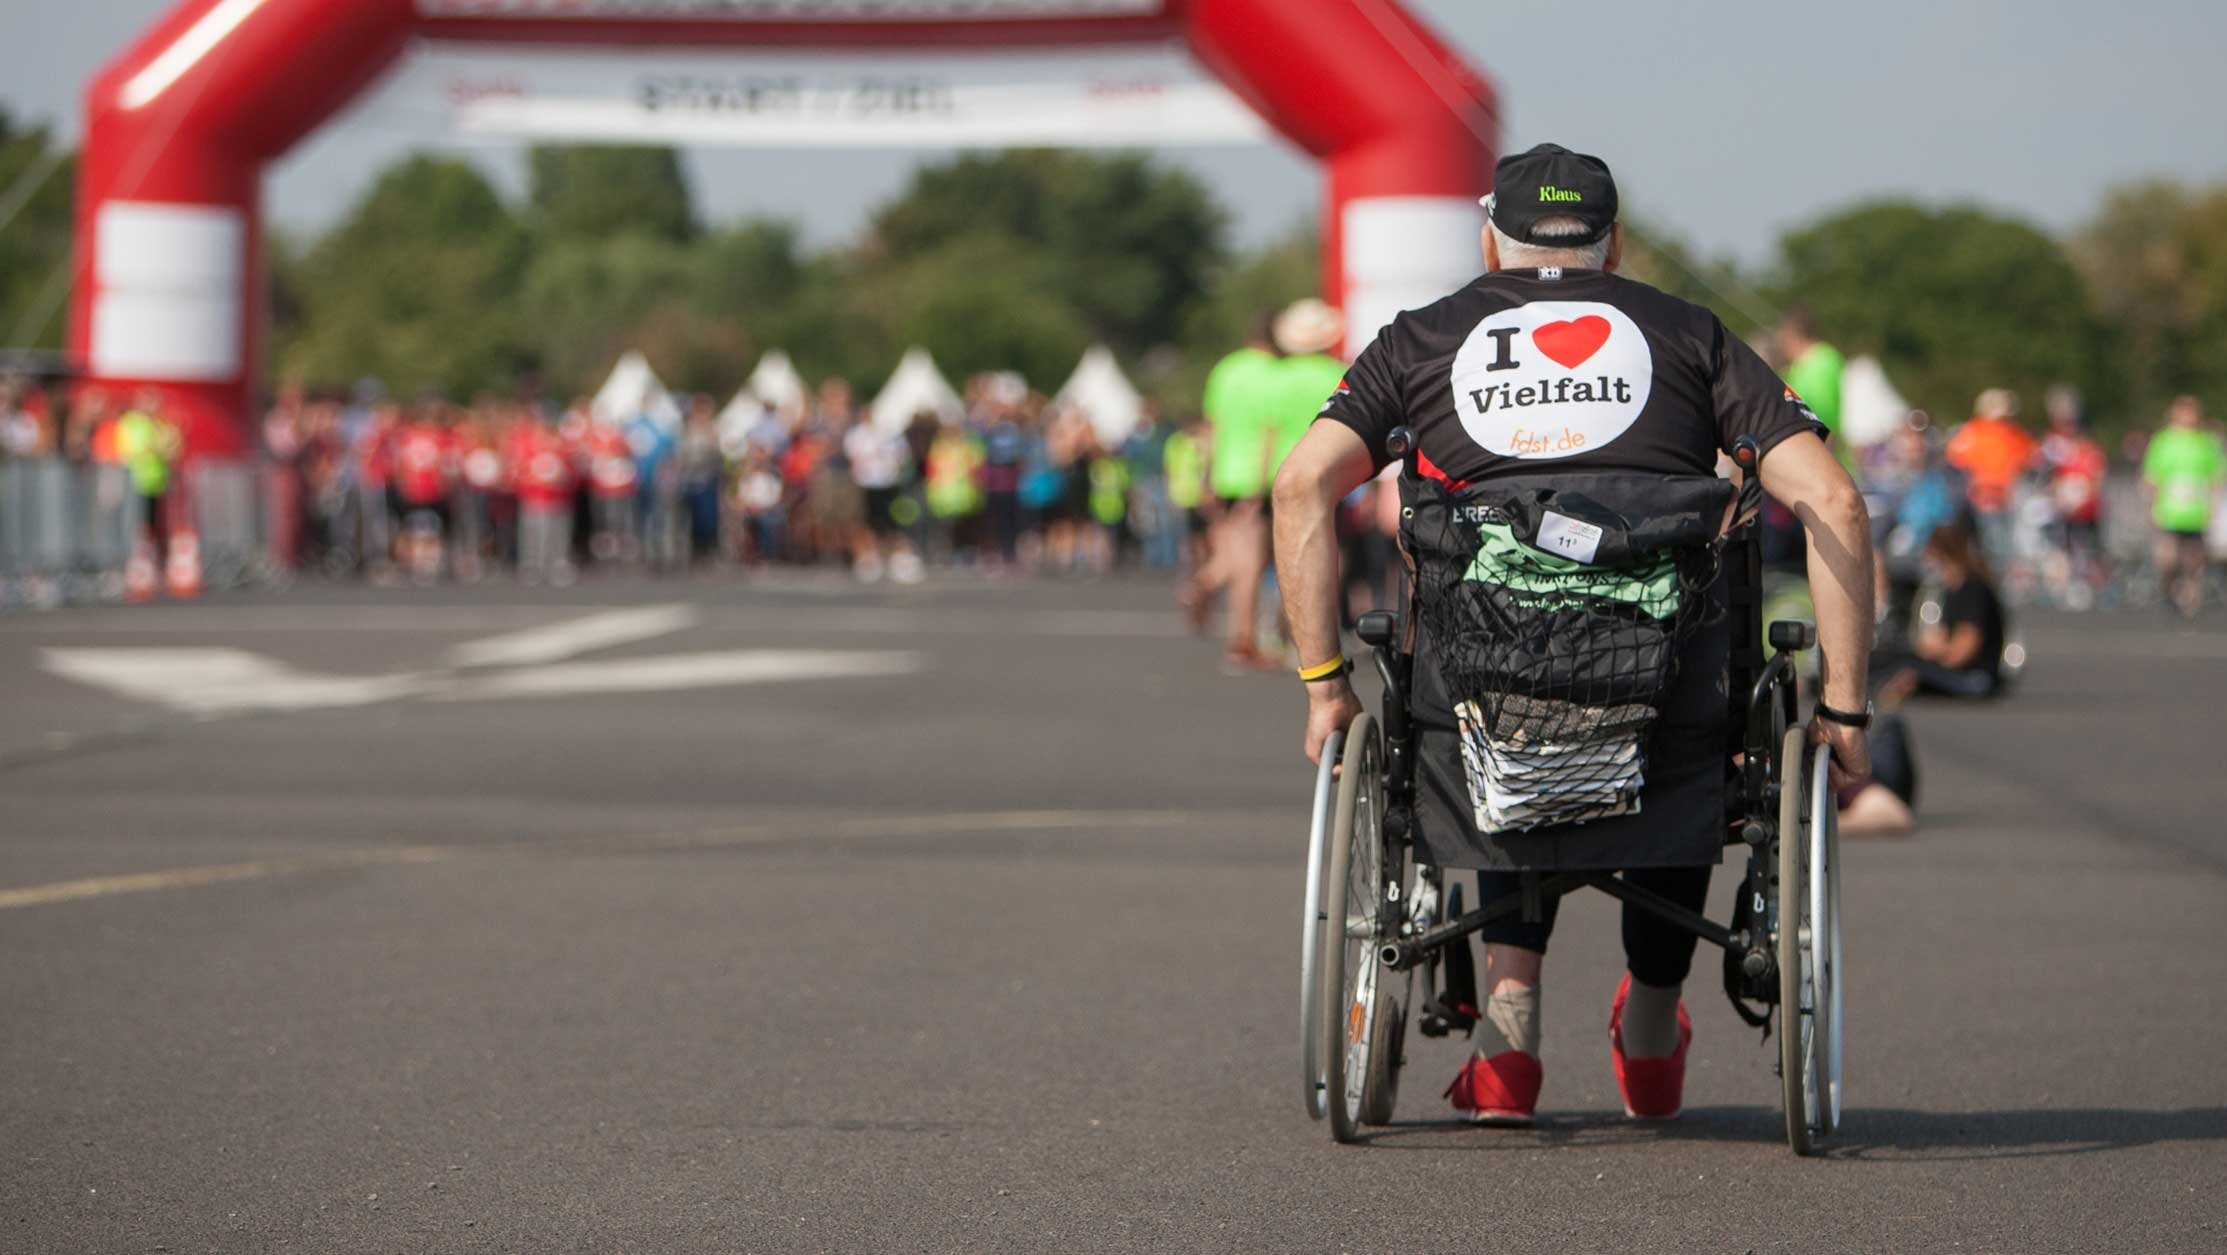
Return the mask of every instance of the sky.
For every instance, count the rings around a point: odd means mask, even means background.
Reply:
[[[2062,0],[1869,0],[1861,5],[1713,0],[1407,0],[1497,86],[1505,152],[1549,139],[1605,157],[1616,173],[1626,207],[1710,255],[1764,262],[1781,231],[1857,200],[1886,196],[1984,204],[2063,233],[2090,218],[2106,186],[2142,176],[2227,181],[2226,5],[2216,0],[2127,0],[2106,10]],[[369,94],[269,170],[266,205],[283,232],[311,234],[343,215],[386,162],[419,148],[468,155],[512,195],[523,191],[524,151],[515,144],[455,135],[442,95],[454,77],[515,67],[557,73],[581,63],[512,52],[466,55],[447,50],[414,53]],[[773,151],[720,148],[687,153],[701,214],[712,222],[764,215],[794,219],[815,244],[850,238],[919,163],[948,155],[931,150]],[[74,141],[82,81],[171,3],[167,0],[0,0],[0,101],[20,118],[48,122]],[[1166,159],[1197,172],[1232,211],[1237,243],[1258,244],[1310,218],[1320,203],[1320,179],[1304,154],[1275,142],[1242,148],[1167,150]],[[1173,53],[1007,59],[975,77],[1056,76],[1072,71],[1185,64]],[[957,64],[899,58],[898,69]]]

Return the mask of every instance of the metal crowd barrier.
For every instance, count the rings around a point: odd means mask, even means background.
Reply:
[[[49,459],[0,461],[0,609],[121,598],[133,536],[141,529],[142,504],[120,466]]]
[[[118,600],[131,592],[130,574],[135,548],[144,562],[152,557],[144,499],[134,492],[127,472],[119,465],[48,458],[0,460],[0,610]],[[193,582],[198,588],[230,589],[271,582],[280,572],[271,556],[263,468],[248,462],[200,461],[175,474],[162,505],[172,552],[187,535],[196,565]],[[158,565],[145,570],[142,582],[167,583],[174,574]]]
[[[192,518],[198,545],[202,586],[211,589],[232,589],[267,583],[278,574],[268,545],[269,525],[264,503],[268,495],[260,466],[247,462],[203,460],[189,465],[184,476],[184,516]],[[181,515],[175,503],[172,515],[174,528]]]

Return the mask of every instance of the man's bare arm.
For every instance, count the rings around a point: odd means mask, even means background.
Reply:
[[[1291,452],[1276,475],[1273,491],[1273,533],[1276,570],[1290,632],[1302,667],[1334,659],[1340,652],[1339,596],[1340,572],[1335,516],[1337,503],[1372,475],[1372,460],[1359,435],[1339,422],[1316,422]],[[1304,746],[1309,760],[1318,762],[1321,748],[1330,732],[1342,728],[1360,708],[1349,683],[1345,679],[1307,684],[1310,707]]]
[[[1767,453],[1759,470],[1764,490],[1795,513],[1807,532],[1807,570],[1819,630],[1821,700],[1840,711],[1861,711],[1867,700],[1867,673],[1874,629],[1874,578],[1868,514],[1859,490],[1821,438],[1807,432],[1783,440]],[[1836,761],[1853,777],[1869,774],[1863,737],[1837,725],[1819,723],[1812,732],[1834,745]]]

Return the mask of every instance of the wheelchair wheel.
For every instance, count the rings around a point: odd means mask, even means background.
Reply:
[[[1388,1121],[1394,1101],[1404,1003],[1383,985],[1377,947],[1395,931],[1404,869],[1384,838],[1383,748],[1374,717],[1364,712],[1349,726],[1330,830],[1322,900],[1325,915],[1319,927],[1318,992],[1314,1025],[1325,1070],[1323,1099],[1336,1141],[1355,1141],[1363,1124]]]
[[[1786,730],[1780,762],[1779,848],[1775,940],[1780,989],[1780,1064],[1789,1144],[1798,1155],[1815,1154],[1839,1125],[1841,1077],[1840,976],[1837,815],[1828,774],[1829,748],[1819,746],[1812,755],[1801,727]]]
[[[1810,799],[1812,876],[1811,897],[1813,916],[1823,923],[1812,931],[1811,958],[1817,974],[1823,1023],[1817,1037],[1819,1051],[1816,1066],[1823,1097],[1819,1113],[1824,1134],[1835,1134],[1841,1126],[1843,1051],[1843,967],[1837,800],[1830,786],[1830,749],[1820,745],[1813,752]]]
[[[1332,808],[1338,791],[1334,773],[1347,735],[1341,730],[1332,733],[1322,750],[1313,799],[1304,901],[1301,976],[1301,1023],[1304,1100],[1309,1117],[1320,1120],[1327,1114],[1320,1034],[1316,1025],[1320,988],[1318,962],[1320,955],[1320,926],[1326,915],[1323,898]]]

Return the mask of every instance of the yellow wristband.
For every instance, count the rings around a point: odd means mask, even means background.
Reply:
[[[1341,655],[1331,660],[1311,667],[1299,668],[1297,674],[1303,682],[1312,682],[1332,678],[1343,673],[1349,667],[1349,661],[1345,656]]]

